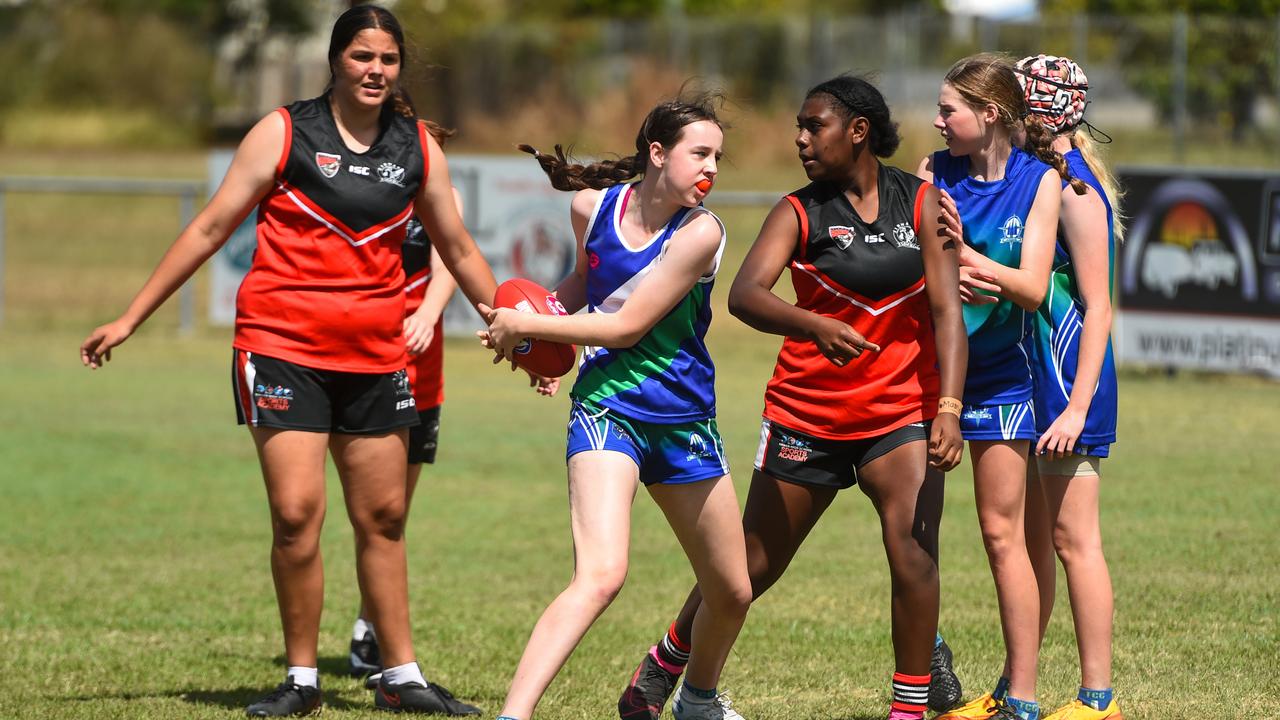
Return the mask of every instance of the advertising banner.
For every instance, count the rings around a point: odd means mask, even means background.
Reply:
[[[1237,172],[1185,172],[1128,169],[1120,172],[1128,230],[1119,251],[1117,349],[1120,361],[1231,372],[1259,372],[1280,377],[1280,174],[1252,174]]]

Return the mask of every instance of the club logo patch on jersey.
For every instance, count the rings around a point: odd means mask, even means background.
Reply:
[[[1001,226],[1003,234],[1001,240],[1001,244],[1012,244],[1016,243],[1021,244],[1023,239],[1024,226],[1021,218],[1015,215],[1011,215]]]
[[[828,231],[831,238],[841,250],[847,249],[853,240],[854,236],[853,229],[845,226],[831,226]]]
[[[920,249],[915,232],[909,224],[903,222],[897,224],[893,230],[893,238],[895,243],[898,248],[908,248],[918,250]]]
[[[335,154],[320,152],[315,153],[315,160],[318,168],[323,175],[327,178],[334,178],[342,167],[341,156]]]
[[[398,186],[399,187],[404,187],[404,183],[405,169],[391,162],[384,162],[377,167],[377,171],[380,181]]]

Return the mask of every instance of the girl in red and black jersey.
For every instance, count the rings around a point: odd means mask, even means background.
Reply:
[[[83,363],[95,369],[224,242],[256,206],[258,248],[238,295],[233,375],[239,419],[251,427],[265,481],[273,528],[271,563],[284,632],[287,680],[246,712],[253,717],[304,714],[320,708],[316,645],[324,591],[319,539],[325,508],[325,453],[331,453],[340,475],[357,545],[357,567],[368,614],[376,626],[385,669],[374,701],[378,707],[458,715],[481,712],[425,680],[415,661],[409,625],[404,535],[407,428],[419,422],[406,373],[404,277],[399,251],[410,217],[417,214],[470,302],[491,304],[496,285],[490,269],[458,217],[444,155],[397,85],[404,56],[404,37],[396,18],[380,7],[359,5],[343,14],[334,25],[329,50],[332,86],[322,97],[293,104],[263,117],[244,138],[218,191],[175,242],[120,319],[95,329],[80,347]]]
[[[940,224],[939,191],[919,178],[878,161],[894,152],[900,140],[881,93],[860,77],[840,76],[810,89],[798,116],[796,144],[810,185],[785,197],[772,209],[733,283],[728,309],[753,328],[785,338],[766,392],[761,438],[743,518],[753,592],[757,598],[779,578],[807,535],[840,490],[858,483],[879,512],[892,581],[892,619],[896,666],[892,718],[923,717],[938,614],[937,530],[942,508],[943,473],[959,464],[962,448],[957,415],[968,353],[959,297],[956,245]],[[618,705],[622,718],[657,718],[682,664],[701,594],[695,589],[666,636],[648,653]],[[798,302],[792,306],[771,291],[783,271],[789,267]]]

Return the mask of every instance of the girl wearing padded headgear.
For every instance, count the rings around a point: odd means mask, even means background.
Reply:
[[[857,484],[878,512],[890,574],[893,649],[891,720],[916,720],[926,711],[935,644],[938,606],[937,531],[942,511],[943,473],[958,465],[963,449],[958,419],[967,349],[958,288],[957,243],[940,233],[940,194],[933,185],[879,160],[894,153],[901,138],[882,94],[865,79],[844,74],[811,88],[797,114],[796,147],[810,184],[782,198],[767,217],[730,290],[729,310],[753,328],[785,338],[765,391],[760,443],[741,525],[746,536],[753,597],[759,597],[780,578],[809,533],[841,491]],[[643,658],[618,704],[621,720],[657,720],[687,658],[687,644],[699,638],[693,620],[703,600],[696,587],[665,635]],[[793,305],[772,289],[787,269],[797,298]]]
[[[1029,313],[1035,312],[1045,297],[1061,198],[1060,180],[1068,176],[1064,160],[1050,148],[1051,133],[1029,113],[1011,63],[998,55],[978,55],[958,61],[948,72],[941,88],[935,123],[949,147],[922,160],[919,174],[954,197],[965,228],[960,257],[964,315],[969,337],[969,360],[960,429],[970,443],[979,520],[997,592],[1000,618],[1010,668],[993,693],[943,716],[951,720],[994,717],[1038,720],[1039,708],[1035,701],[1036,663],[1038,648],[1038,596],[1023,529],[1028,445],[1034,438],[1031,367],[1024,343]],[[1012,142],[1026,132],[1026,152]]]
[[[1039,586],[1041,605],[1040,627],[1042,636],[1054,604],[1056,574],[1054,549],[1065,569],[1081,664],[1081,683],[1077,698],[1049,716],[1047,720],[1122,720],[1110,686],[1113,596],[1107,563],[1103,554],[1098,510],[1100,465],[1116,438],[1117,382],[1110,339],[1112,282],[1115,250],[1123,228],[1114,210],[1118,194],[1116,182],[1096,151],[1091,129],[1083,119],[1089,83],[1082,69],[1069,58],[1039,55],[1019,60],[1016,69],[1030,112],[1054,132],[1053,148],[1064,156],[1071,174],[1089,185],[1083,196],[1064,186],[1059,228],[1048,292],[1033,318],[1031,350],[1037,442],[1029,472],[1027,505],[1028,545]]]

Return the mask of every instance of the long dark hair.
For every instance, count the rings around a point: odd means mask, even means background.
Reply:
[[[333,69],[342,53],[360,32],[367,29],[375,29],[387,32],[396,42],[400,57],[401,73],[407,65],[407,57],[403,30],[399,22],[393,14],[385,8],[375,5],[359,5],[346,10],[335,22],[332,30],[328,51],[328,60],[331,70],[329,87],[332,88],[334,80]],[[391,112],[411,118],[416,118],[416,110],[407,92],[398,82],[390,98]]]
[[[1070,175],[1065,158],[1052,149],[1054,134],[1039,117],[1030,114],[1022,89],[1015,74],[1013,63],[1005,56],[984,53],[968,57],[956,62],[944,77],[944,82],[952,86],[972,108],[978,109],[989,103],[997,108],[1001,125],[1012,134],[1021,126],[1026,134],[1025,150],[1055,169],[1063,180],[1069,184],[1078,195],[1084,195],[1087,187],[1083,181]]]
[[[703,94],[692,98],[670,100],[657,105],[648,113],[637,134],[635,142],[636,153],[631,156],[584,165],[571,163],[566,157],[562,145],[554,145],[555,155],[541,153],[529,145],[521,144],[518,148],[534,155],[557,190],[602,189],[625,182],[644,173],[647,166],[650,143],[657,142],[669,150],[679,142],[684,126],[701,121],[711,121],[721,128],[725,127],[716,114],[719,95]]]
[[[844,120],[846,128],[849,122],[858,117],[866,118],[870,126],[868,145],[874,155],[884,158],[890,157],[897,149],[901,141],[897,123],[893,122],[888,105],[879,90],[866,78],[848,74],[844,74],[818,84],[809,90],[805,97],[806,100],[817,95],[825,95],[835,101],[828,103],[829,107]]]

